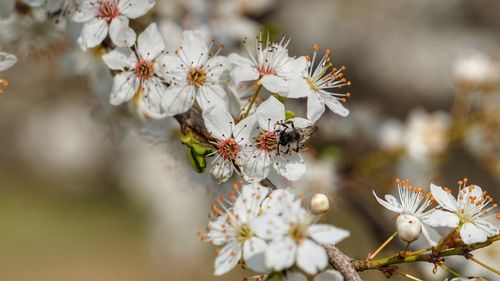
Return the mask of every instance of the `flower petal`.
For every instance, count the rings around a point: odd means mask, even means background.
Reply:
[[[305,174],[306,170],[306,166],[304,160],[300,154],[294,153],[295,154],[282,155],[276,158],[277,162],[275,163],[275,167],[279,174],[285,177],[291,181],[296,181],[300,179]]]
[[[120,0],[118,3],[118,8],[121,14],[125,15],[129,18],[134,19],[139,17],[147,13],[155,4],[155,0]]]
[[[79,1],[81,2],[75,12],[73,16],[73,20],[80,23],[87,22],[91,20],[97,16],[97,10],[95,4],[90,1]]]
[[[300,98],[312,95],[314,93],[304,77],[300,77],[289,81],[289,90],[286,94],[286,97],[291,98]]]
[[[240,82],[249,81],[254,81],[258,79],[259,78],[259,74],[256,68],[252,66],[244,65],[240,66],[236,66],[230,73],[230,76],[233,81],[235,84],[239,84]]]
[[[232,176],[233,172],[233,164],[232,162],[221,157],[217,157],[213,162],[210,171],[213,177],[217,179],[220,182],[224,182],[226,181]]]
[[[140,85],[140,80],[135,77],[132,73],[128,72],[122,72],[124,73],[117,74],[114,78],[113,84],[113,88],[110,97],[110,103],[113,105],[119,105],[123,103],[131,100],[139,89]]]
[[[206,61],[209,55],[208,47],[203,37],[202,33],[198,30],[188,30],[183,32],[183,38],[181,46],[178,54],[186,65],[198,66],[200,64],[205,64]]]
[[[393,202],[388,202],[379,198],[375,192],[376,191],[372,191],[373,193],[373,194],[378,202],[380,204],[387,209],[388,209],[394,212],[400,213],[403,211],[401,206],[398,202],[398,204],[395,204],[394,200]]]
[[[322,98],[327,107],[333,112],[343,117],[345,117],[349,115],[349,110],[345,108],[342,104],[337,98],[327,91],[322,90],[319,92],[320,98]]]
[[[203,111],[202,115],[204,120],[205,126],[210,134],[214,137],[221,140],[227,139],[232,137],[232,130],[235,126],[233,118],[230,114],[225,108],[215,104],[207,109]]]
[[[460,236],[464,243],[469,245],[470,244],[483,242],[487,240],[488,236],[486,232],[482,229],[477,226],[473,223],[467,222],[462,225],[460,232]]]
[[[121,47],[128,47],[132,46],[135,42],[136,38],[136,34],[134,30],[129,27],[129,20],[125,17],[121,16],[112,20],[109,26],[109,34],[112,41],[116,46]]]
[[[142,58],[148,60],[152,60],[158,57],[162,52],[165,48],[165,44],[163,38],[160,33],[156,24],[154,23],[148,26],[138,37],[138,51]]]
[[[268,155],[264,151],[258,150],[254,150],[250,155],[246,157],[247,159],[243,161],[243,172],[245,179],[249,182],[256,182],[261,180],[267,177],[270,171],[271,164],[272,164],[271,160]]]
[[[331,269],[329,269],[317,275],[314,279],[314,281],[342,281],[344,280],[343,276],[339,271]]]
[[[222,249],[220,253],[217,257],[215,261],[215,270],[214,275],[219,276],[224,274],[228,272],[234,268],[238,263],[240,259],[242,254],[241,252],[241,248],[237,242],[233,240],[233,242],[226,244]]]
[[[256,272],[261,273],[268,271],[266,267],[265,260],[265,252],[267,248],[267,243],[261,239],[256,237],[252,237],[245,242],[243,246],[243,258],[245,262],[245,266]]]
[[[6,70],[10,68],[17,63],[17,57],[11,54],[6,53],[4,52],[0,52],[0,71],[2,71]]]
[[[454,228],[458,226],[460,220],[459,219],[455,214],[447,211],[439,210],[435,210],[427,213],[422,217],[422,221],[426,224],[433,227],[447,227]]]
[[[252,114],[239,122],[236,126],[233,131],[233,135],[236,141],[241,144],[246,143],[248,143],[252,141],[252,137],[256,134],[256,128],[257,122],[256,115]]]
[[[181,85],[176,85],[169,87],[166,93],[163,98],[162,105],[164,109],[167,114],[167,116],[171,116],[179,114],[186,112],[190,109],[194,102],[194,87],[187,86]]]
[[[314,92],[313,92],[308,95],[307,104],[307,117],[310,121],[314,123],[319,120],[325,111],[325,105],[323,100]]]
[[[283,221],[282,217],[275,215],[264,215],[257,217],[250,222],[250,226],[257,236],[262,238],[266,240],[272,240],[272,239],[280,236],[285,235],[289,228],[289,225]]]
[[[147,115],[152,118],[156,119],[160,119],[166,117],[167,115],[165,111],[162,106],[163,95],[164,97],[167,91],[166,87],[159,78],[154,77],[149,80],[143,82],[143,86],[142,99],[144,103]]]
[[[80,35],[80,41],[82,49],[86,50],[88,48],[93,48],[100,44],[106,37],[108,33],[108,22],[103,19],[96,18],[84,24],[83,28]]]
[[[127,67],[129,67],[136,62],[135,56],[130,52],[130,49],[115,49],[103,55],[102,58],[104,62],[110,69],[115,70],[122,70]]]
[[[261,128],[268,131],[273,131],[275,123],[281,122],[285,120],[285,109],[284,105],[273,96],[270,96],[268,99],[260,104],[255,113],[260,127]]]
[[[308,234],[312,239],[318,243],[323,245],[328,244],[335,244],[350,236],[350,232],[346,230],[329,225],[325,224],[314,224],[308,227]]]
[[[198,88],[198,93],[196,99],[202,110],[204,110],[215,105],[225,108],[226,111],[228,111],[228,103],[227,96],[224,89],[221,85],[216,84],[208,85]]]
[[[325,268],[328,264],[328,259],[326,251],[323,247],[319,245],[308,239],[304,239],[299,246],[297,252],[297,266],[307,273],[307,274],[314,275]]]
[[[430,187],[432,195],[439,205],[445,209],[450,211],[453,212],[458,211],[457,202],[455,198],[452,195],[445,191],[439,186],[435,185],[431,183]]]
[[[297,251],[297,246],[291,238],[287,236],[282,239],[275,240],[269,244],[266,253],[266,267],[275,271],[281,271],[285,269],[290,268],[295,262]]]
[[[289,87],[288,83],[282,78],[279,77],[275,75],[264,75],[259,81],[265,89],[272,93],[283,93],[288,91]]]

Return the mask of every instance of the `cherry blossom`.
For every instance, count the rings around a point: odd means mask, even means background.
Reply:
[[[97,46],[104,41],[108,34],[115,45],[122,47],[126,46],[130,46],[134,44],[136,36],[134,30],[129,27],[129,19],[134,19],[142,16],[154,6],[156,0],[82,0],[73,17],[73,21],[84,23],[84,25],[78,41],[82,49],[92,48]]]
[[[17,57],[11,54],[3,52],[0,52],[0,71],[4,71],[10,68],[17,63]],[[8,86],[8,84],[9,84],[7,80],[0,78],[0,85],[4,86]],[[0,94],[4,93],[3,92],[0,88]]]
[[[161,106],[162,97],[167,90],[159,69],[159,59],[163,53],[164,49],[164,42],[157,28],[156,24],[152,24],[138,36],[137,45],[134,49],[126,48],[116,49],[104,55],[103,59],[109,68],[118,72],[114,78],[113,88],[111,93],[110,100],[111,104],[118,105],[130,101],[135,97],[140,104],[144,107],[149,117],[154,118],[161,118],[167,116]]]

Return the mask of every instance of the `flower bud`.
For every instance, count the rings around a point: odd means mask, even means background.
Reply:
[[[319,193],[317,193],[312,197],[310,202],[311,208],[313,213],[317,215],[323,214],[329,210],[329,201],[327,196],[323,194]]]
[[[422,228],[421,225],[416,217],[409,215],[399,215],[396,221],[397,232],[400,239],[404,241],[409,243],[414,241],[418,239]]]

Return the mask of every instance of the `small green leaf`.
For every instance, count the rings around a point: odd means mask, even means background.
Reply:
[[[285,120],[288,120],[296,117],[296,114],[294,112],[287,110],[285,112]]]
[[[188,151],[188,158],[194,170],[199,173],[203,173],[206,169],[207,165],[206,161],[203,155],[200,155],[195,152],[194,149],[190,148]]]
[[[213,148],[210,147],[202,144],[194,143],[192,145],[192,149],[193,149],[195,153],[201,156],[205,156],[204,157],[213,152]]]
[[[288,98],[286,97],[284,97],[280,95],[277,93],[273,94],[273,96],[279,101],[284,104]]]
[[[182,136],[181,138],[181,142],[187,146],[192,148],[193,144],[199,144],[199,141],[195,138],[191,132],[190,132],[187,134]]]

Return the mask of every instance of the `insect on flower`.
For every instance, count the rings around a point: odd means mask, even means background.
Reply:
[[[275,131],[278,133],[277,152],[279,154],[288,154],[292,149],[294,152],[298,152],[304,148],[307,141],[314,135],[317,130],[317,126],[312,125],[301,128],[296,127],[293,120],[288,120],[277,125],[280,128]],[[279,147],[286,147],[285,152]]]

